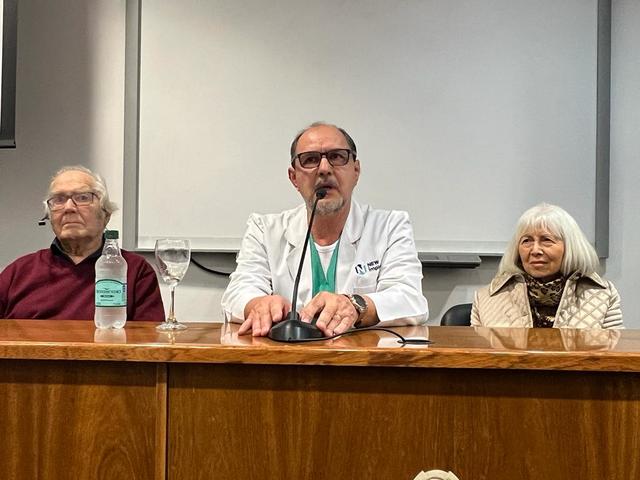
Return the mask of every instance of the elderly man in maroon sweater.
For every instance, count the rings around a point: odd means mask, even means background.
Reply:
[[[65,167],[55,174],[51,182],[45,206],[55,237],[51,247],[22,257],[11,264],[0,274],[0,318],[43,319],[94,319],[94,306],[95,261],[100,257],[104,240],[103,233],[116,206],[109,199],[105,183],[100,176],[83,167]],[[127,284],[127,320],[141,320],[164,321],[164,311],[156,275],[152,268],[142,256],[122,250],[128,265]]]

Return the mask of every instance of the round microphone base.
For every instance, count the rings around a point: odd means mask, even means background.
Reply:
[[[311,339],[316,339],[323,338],[324,336],[323,332],[314,325],[309,323],[305,323],[298,319],[287,319],[272,326],[271,330],[269,331],[268,338],[280,342],[293,343]]]

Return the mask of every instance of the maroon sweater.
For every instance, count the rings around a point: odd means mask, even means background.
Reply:
[[[94,299],[95,263],[102,253],[100,249],[76,265],[60,248],[55,240],[49,249],[44,249],[17,259],[0,274],[0,318],[25,319],[78,319],[89,320],[94,318]],[[142,256],[123,250],[122,253],[128,265],[127,282],[127,320],[141,320],[164,321],[164,309],[156,275],[153,269]]]

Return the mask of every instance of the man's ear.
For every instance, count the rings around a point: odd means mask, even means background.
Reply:
[[[354,169],[356,173],[356,184],[357,184],[359,177],[361,169],[360,165],[360,161],[361,160],[357,159],[354,162]]]
[[[288,176],[290,181],[295,188],[299,191],[299,188],[297,182],[296,174],[296,170],[292,167],[290,166],[288,169]]]

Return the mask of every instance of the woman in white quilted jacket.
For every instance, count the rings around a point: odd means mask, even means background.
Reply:
[[[475,326],[504,327],[555,327],[600,329],[607,328],[623,328],[619,294],[612,283],[600,277],[596,271],[599,266],[597,254],[574,219],[560,207],[543,203],[526,211],[517,222],[515,233],[507,247],[499,267],[499,271],[490,284],[475,293],[471,316],[471,324]]]

